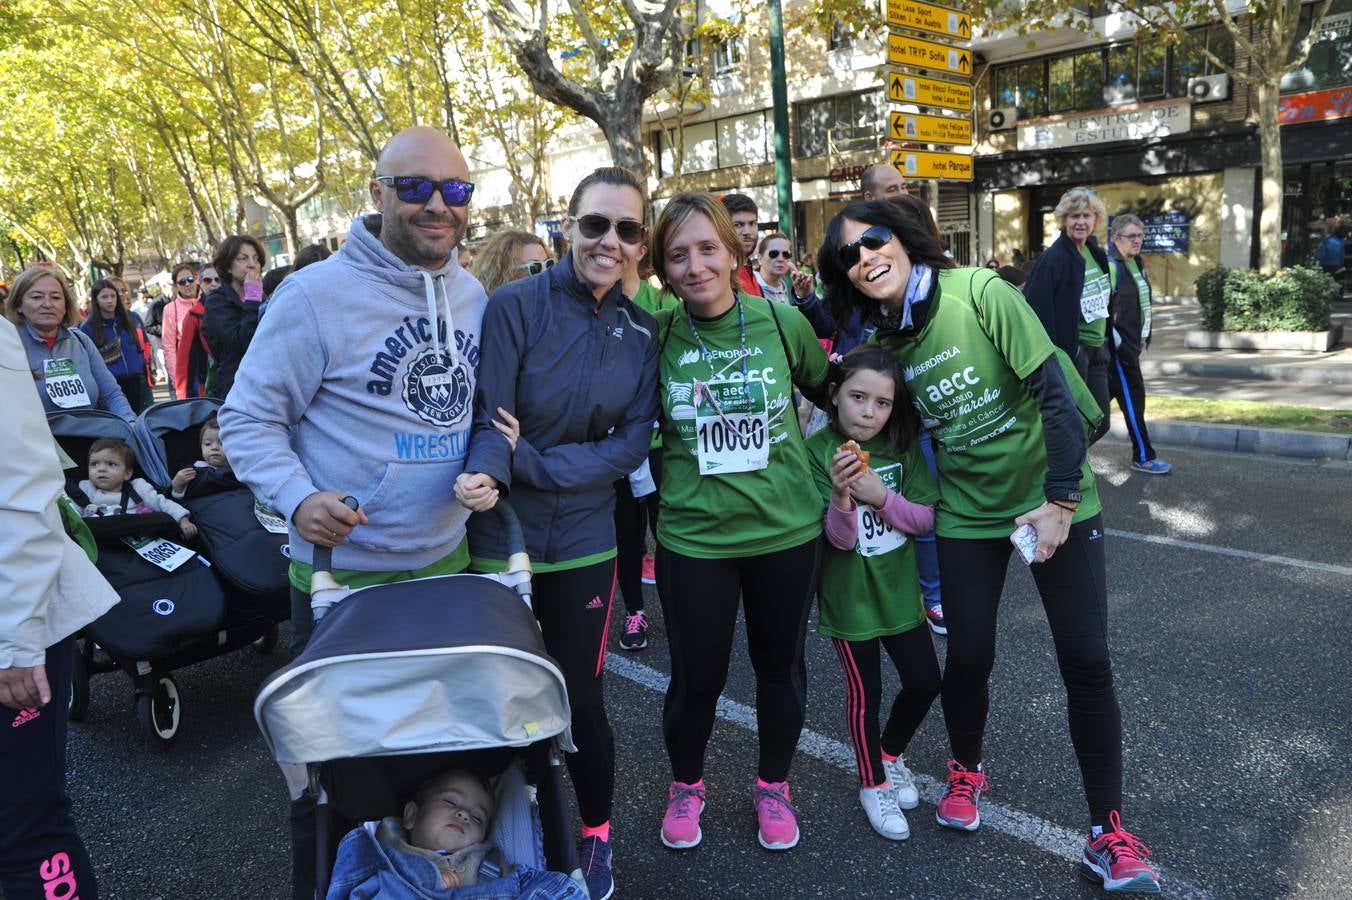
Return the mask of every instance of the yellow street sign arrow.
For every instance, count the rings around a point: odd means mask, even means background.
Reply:
[[[892,150],[889,159],[890,163],[908,178],[973,181],[973,157],[969,155],[912,150]]]
[[[910,28],[935,34],[947,36],[966,41],[971,38],[971,18],[968,13],[948,7],[910,0],[888,0],[886,8],[888,24],[897,27]]]
[[[956,145],[970,145],[972,140],[972,124],[971,119],[894,112],[890,116],[889,136],[896,140],[912,142],[925,142]]]
[[[972,111],[972,88],[966,84],[911,75],[896,71],[889,71],[887,78],[888,100],[898,103],[913,103],[918,105],[944,108],[967,112]]]
[[[895,33],[888,33],[888,62],[894,65],[948,72],[970,77],[972,71],[971,51],[917,38],[913,38]]]

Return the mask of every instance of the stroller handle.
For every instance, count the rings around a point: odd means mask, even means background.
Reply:
[[[315,545],[312,563],[313,574],[323,573],[327,575],[331,572],[333,548]],[[349,495],[343,498],[342,503],[355,512],[361,506],[356,498]]]

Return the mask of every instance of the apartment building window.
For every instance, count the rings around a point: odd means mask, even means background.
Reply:
[[[886,117],[883,91],[875,89],[851,94],[837,95],[795,105],[797,131],[795,145],[798,158],[826,155],[830,141],[842,149],[860,149],[877,146]]]
[[[1173,96],[1187,96],[1188,78],[1222,74],[1224,70],[1201,51],[1203,47],[1228,64],[1234,64],[1234,41],[1228,29],[1221,24],[1189,32],[1189,39],[1173,47],[1170,92]]]
[[[682,133],[683,149],[681,172],[685,174],[738,166],[762,164],[771,161],[773,132],[768,110],[761,110],[752,113],[710,121],[685,125]],[[674,135],[669,135],[664,129],[658,136],[660,177],[675,174]]]
[[[1045,92],[1045,61],[1039,60],[998,68],[995,74],[995,107],[1017,107],[1020,117],[1035,117],[1046,113]]]
[[[1143,100],[1160,99],[1165,96],[1165,81],[1167,58],[1167,51],[1164,45],[1158,42],[1134,43],[1112,47],[1107,51],[1107,72],[1103,100],[1109,105]]]
[[[1352,0],[1333,0],[1316,33],[1315,40],[1303,65],[1285,75],[1280,83],[1282,92],[1299,92],[1336,87],[1352,83]],[[1294,43],[1297,47],[1309,33],[1313,6],[1306,6],[1302,11],[1302,18]]]
[[[716,76],[723,76],[733,74],[739,70],[743,59],[743,51],[740,38],[732,37],[715,45],[714,52],[714,72]]]
[[[835,19],[828,40],[828,50],[833,51],[847,49],[853,47],[855,36],[855,30],[852,25],[848,25],[840,19]]]
[[[1104,56],[1102,49],[1051,59],[1048,65],[1049,111],[1055,113],[1096,108],[1103,106]]]

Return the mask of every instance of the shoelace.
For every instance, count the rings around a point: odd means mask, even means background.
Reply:
[[[878,791],[879,807],[880,811],[884,817],[901,817],[903,814],[899,804],[893,791],[887,790]]]
[[[631,615],[627,615],[625,621],[625,630],[626,634],[635,634],[646,627],[646,615],[642,612]]]
[[[1104,832],[1099,839],[1105,843],[1107,850],[1114,861],[1120,861],[1126,859],[1144,860],[1150,856],[1150,852],[1147,846],[1132,834],[1124,830],[1121,825],[1119,813],[1115,810],[1110,813],[1110,825],[1113,830]]]
[[[697,808],[695,801],[703,802],[705,794],[703,788],[697,787],[676,788],[669,801],[669,807],[672,811],[673,818],[683,820],[692,817]]]
[[[779,789],[757,785],[755,792],[755,804],[757,811],[772,819],[783,820],[786,809],[796,817],[797,813],[796,807],[792,805],[785,794]]]
[[[955,761],[950,760],[948,766],[950,773],[950,778],[947,790],[947,796],[970,803],[974,803],[978,794],[988,789],[988,780],[984,772],[967,770]]]
[[[900,782],[907,786],[914,787],[914,775],[899,757],[897,760],[889,764],[892,771],[894,784]]]

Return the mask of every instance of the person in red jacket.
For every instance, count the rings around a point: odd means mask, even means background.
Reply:
[[[720,200],[729,213],[735,230],[740,240],[746,261],[737,271],[738,287],[741,292],[756,296],[763,296],[762,292],[751,264],[756,251],[759,223],[758,209],[755,203],[749,196],[738,193],[723,194]]]
[[[205,317],[205,303],[200,296],[181,321],[174,371],[174,396],[178,398],[206,397],[206,381],[212,354],[206,340],[202,325]]]

